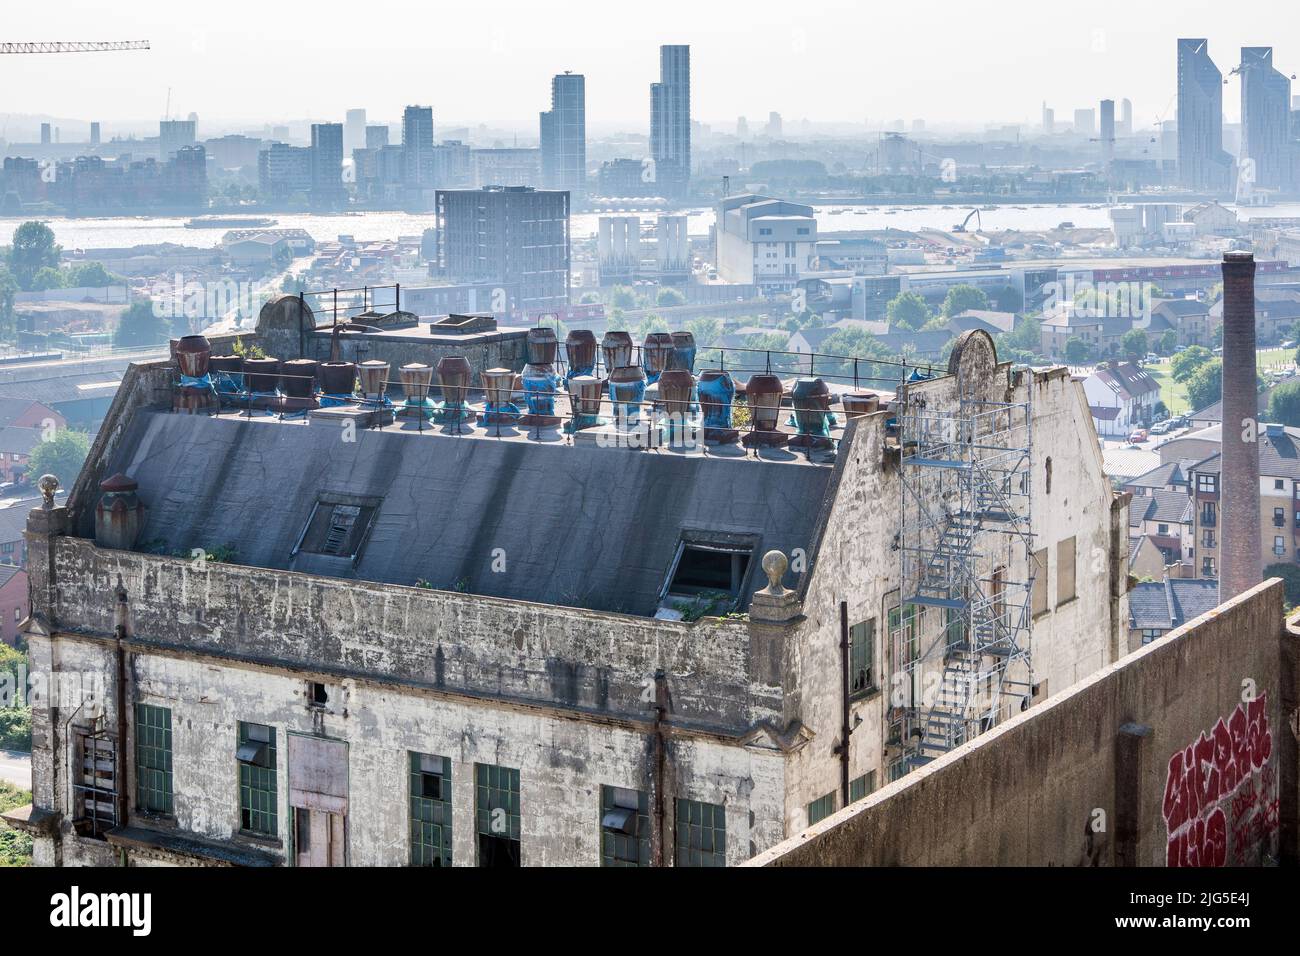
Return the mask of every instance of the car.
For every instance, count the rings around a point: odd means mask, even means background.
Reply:
[[[1146,429],[1139,428],[1134,430],[1129,436],[1129,440],[1130,444],[1140,444],[1148,440],[1149,435]]]
[[[1151,435],[1163,435],[1169,432],[1171,427],[1169,423],[1165,421],[1154,424],[1150,430]]]

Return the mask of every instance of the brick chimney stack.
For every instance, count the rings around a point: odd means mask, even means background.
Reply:
[[[1254,281],[1256,266],[1252,252],[1227,252],[1223,258],[1224,308],[1222,375],[1223,412],[1220,511],[1222,517],[1220,589],[1220,602],[1229,600],[1261,582],[1259,443],[1264,438],[1258,412]]]

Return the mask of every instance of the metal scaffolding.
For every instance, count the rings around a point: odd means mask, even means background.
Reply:
[[[1031,609],[1035,573],[1031,524],[1031,409],[1026,388],[1024,402],[994,402],[978,396],[977,383],[963,381],[959,373],[955,403],[925,390],[904,389],[899,414],[902,524],[898,542],[902,565],[899,605],[889,617],[892,682],[890,706],[890,779],[895,779],[970,739],[1026,706],[1034,685],[1030,655]]]

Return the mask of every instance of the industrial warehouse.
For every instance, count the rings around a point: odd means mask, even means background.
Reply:
[[[99,697],[34,701],[34,804],[5,818],[31,832],[38,864],[735,866],[927,765],[1127,654],[1127,498],[1105,480],[1082,391],[1064,370],[1013,370],[983,331],[963,336],[946,367],[874,367],[893,390],[841,387],[855,374],[780,378],[751,355],[696,354],[688,337],[567,334],[562,350],[553,329],[493,330],[471,316],[432,325],[360,310],[324,321],[288,295],[265,306],[255,344],[328,351],[330,359],[229,356],[227,340],[179,339],[171,359],[131,367],[67,504],[34,509],[27,530],[34,605],[25,629],[35,668],[102,677]],[[483,367],[517,350],[523,368]]]

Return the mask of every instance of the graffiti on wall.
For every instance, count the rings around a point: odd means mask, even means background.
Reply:
[[[1163,814],[1167,828],[1167,865],[1172,867],[1237,865],[1262,862],[1264,856],[1275,851],[1279,814],[1278,783],[1268,716],[1266,692],[1239,704],[1228,719],[1220,718],[1209,733],[1202,732],[1198,739],[1170,758],[1163,802]]]

